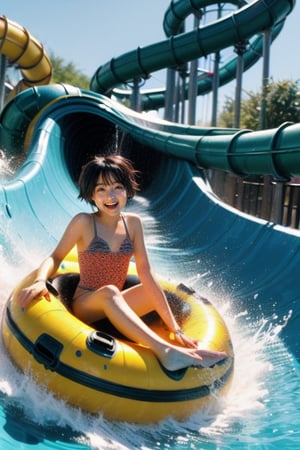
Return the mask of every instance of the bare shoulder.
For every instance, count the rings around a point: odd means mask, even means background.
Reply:
[[[126,213],[125,217],[129,232],[130,236],[134,243],[141,242],[143,242],[143,237],[144,235],[142,221],[140,216],[136,214],[132,213]]]
[[[64,240],[69,244],[73,246],[76,244],[79,251],[80,251],[86,248],[92,239],[94,235],[94,230],[92,225],[92,221],[91,214],[85,213],[80,213],[75,215],[69,224],[64,234]]]
[[[77,223],[81,223],[85,224],[91,221],[91,214],[89,213],[88,213],[83,212],[79,213],[73,217],[72,222]]]
[[[128,229],[132,239],[134,240],[134,238],[138,236],[143,234],[143,230],[142,223],[140,216],[138,214],[130,213],[126,213],[124,216],[126,220],[127,226],[128,224]]]
[[[68,229],[70,229],[73,231],[77,230],[78,231],[83,229],[87,227],[91,222],[91,215],[87,213],[79,213],[73,217],[70,222],[68,226]]]
[[[126,221],[128,225],[128,230],[132,240],[134,249],[133,250],[134,255],[137,266],[139,268],[138,271],[141,272],[143,268],[148,270],[148,260],[145,242],[144,232],[141,218],[138,214],[126,214]]]
[[[142,222],[141,218],[138,214],[132,213],[126,213],[124,216],[129,226],[134,228],[136,227],[140,227],[142,226]]]

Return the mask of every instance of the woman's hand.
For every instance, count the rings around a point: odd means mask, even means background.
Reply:
[[[25,309],[29,306],[32,301],[38,298],[44,296],[48,302],[49,300],[50,302],[50,296],[48,290],[46,286],[46,281],[44,280],[36,280],[35,282],[27,287],[20,290],[18,294],[18,298],[17,300],[21,307]]]
[[[177,342],[186,347],[191,348],[198,348],[198,340],[190,338],[191,337],[186,336],[184,332],[180,329],[179,329],[174,332],[174,335]]]

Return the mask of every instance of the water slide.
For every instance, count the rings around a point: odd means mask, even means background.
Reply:
[[[123,55],[98,69],[91,82],[92,91],[83,91],[71,86],[53,85],[29,88],[12,99],[3,110],[0,120],[0,144],[13,159],[25,159],[21,168],[10,181],[2,183],[0,197],[1,211],[0,234],[3,238],[2,246],[8,257],[21,264],[25,253],[47,254],[53,247],[70,217],[85,207],[77,198],[76,180],[82,164],[94,153],[113,150],[118,145],[122,153],[132,159],[143,174],[143,191],[132,207],[138,209],[141,202],[149,217],[154,217],[159,235],[166,236],[165,240],[150,246],[151,258],[163,259],[166,272],[173,273],[175,267],[180,268],[180,273],[199,274],[203,286],[230,297],[237,311],[248,310],[252,317],[289,317],[287,326],[282,331],[283,339],[296,357],[300,358],[300,346],[296,338],[299,326],[299,304],[300,280],[297,274],[300,261],[300,244],[299,233],[242,214],[220,202],[210,190],[203,173],[202,168],[220,169],[239,174],[271,174],[280,179],[300,174],[300,124],[284,124],[277,129],[258,132],[215,128],[203,129],[150,119],[126,108],[104,95],[121,82],[140,73],[149,73],[165,65],[173,65],[177,61],[183,62],[232,44],[279,23],[292,11],[294,2],[285,0],[267,1],[256,1],[202,30],[172,37],[164,42]]]
[[[238,55],[239,44],[247,44],[242,46],[240,54],[243,60],[244,72],[251,68],[263,56],[263,44],[264,38],[263,33],[260,32],[247,39],[236,41],[236,54],[229,60],[226,59],[222,64],[222,56],[220,59],[218,78],[219,87],[223,86],[235,79],[236,75],[239,56]],[[214,1],[210,2],[206,0],[195,0],[191,2],[187,0],[172,1],[165,15],[163,25],[164,30],[167,37],[179,35],[184,25],[184,21],[188,15],[192,14],[195,8],[200,9],[215,3]],[[141,107],[143,111],[147,111],[164,107],[166,94],[166,87],[155,89],[140,89]],[[205,70],[198,78],[197,85],[197,96],[205,95],[211,92],[213,88],[213,72]],[[132,89],[116,88],[113,89],[113,94],[119,101],[130,100],[132,93]],[[285,22],[284,18],[271,28],[270,35],[272,41],[280,34]],[[248,4],[243,0],[233,0],[222,4],[223,8],[228,3],[240,8]],[[146,76],[141,69],[134,73],[134,77],[141,78]],[[187,83],[183,94],[186,100],[188,97],[188,83]],[[99,71],[103,70],[100,66]],[[113,66],[113,59],[111,62]]]
[[[3,16],[0,19],[0,53],[8,58],[8,63],[11,65],[17,65],[21,72],[22,78],[10,94],[10,98],[27,88],[32,86],[48,84],[50,82],[52,73],[52,66],[47,54],[44,49],[42,44],[37,41],[25,28]]]

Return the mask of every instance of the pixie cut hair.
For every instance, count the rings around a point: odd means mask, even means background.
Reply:
[[[94,203],[92,197],[100,176],[101,176],[105,184],[109,184],[116,181],[122,184],[126,191],[128,199],[133,198],[136,192],[139,188],[136,178],[137,172],[133,167],[130,161],[120,155],[109,155],[107,156],[96,156],[90,161],[82,167],[81,173],[78,181],[79,189],[79,193],[78,198],[87,202],[94,206]]]

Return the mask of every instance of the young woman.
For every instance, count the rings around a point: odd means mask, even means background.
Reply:
[[[210,366],[227,357],[225,353],[208,351],[198,348],[198,342],[185,335],[180,329],[170,309],[163,291],[153,276],[146,251],[141,220],[136,214],[122,213],[128,199],[133,197],[138,187],[135,177],[136,172],[128,160],[118,155],[111,155],[103,157],[96,157],[83,167],[79,180],[79,198],[90,203],[96,211],[92,213],[79,213],[71,220],[53,253],[43,261],[37,271],[35,282],[20,292],[19,301],[22,307],[26,308],[32,300],[49,294],[44,282],[56,272],[61,262],[74,246],[77,245],[80,274],[80,282],[75,292],[72,305],[73,313],[81,320],[87,323],[92,323],[105,317],[124,335],[136,342],[150,347],[163,366],[169,370],[175,370],[190,366]],[[153,310],[157,312],[170,331],[174,333],[177,342],[173,345],[163,339],[149,328],[139,317]],[[123,290],[130,260],[134,256],[138,275],[141,283],[136,286]]]

